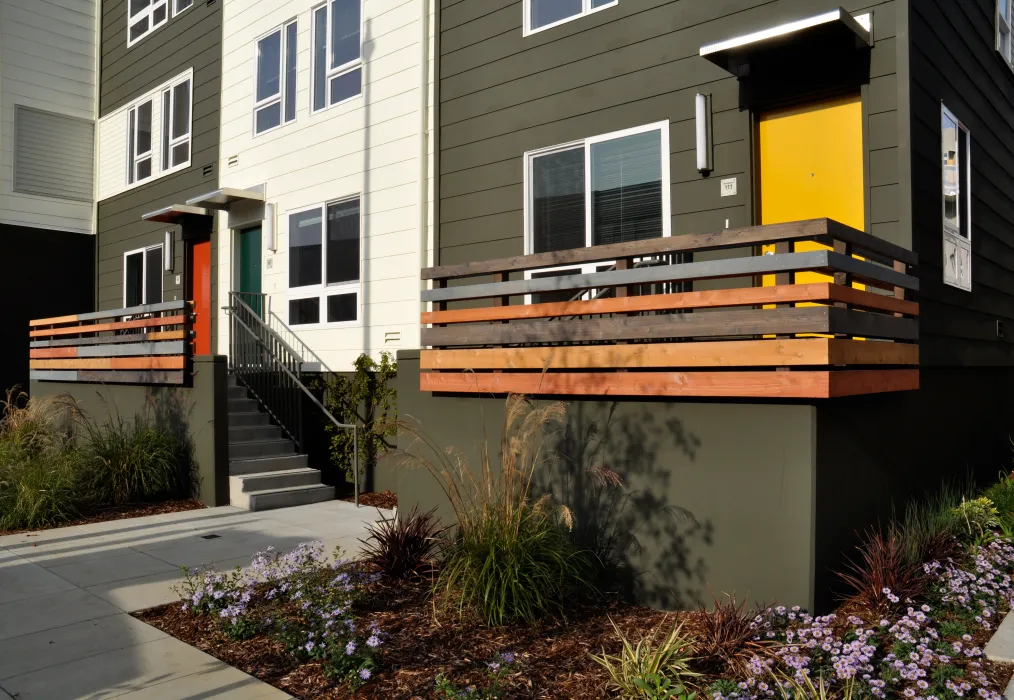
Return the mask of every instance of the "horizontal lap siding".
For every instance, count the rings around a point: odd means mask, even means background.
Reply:
[[[838,2],[733,0],[619,0],[619,5],[524,38],[522,31],[522,1],[472,0],[442,3],[440,16],[439,153],[439,263],[452,264],[523,253],[523,155],[526,151],[668,119],[670,123],[670,177],[673,235],[754,224],[750,113],[739,108],[739,86],[736,79],[699,56],[700,46],[837,7]],[[899,159],[896,3],[863,4],[843,3],[850,12],[874,10],[876,43],[871,60],[871,82],[866,92],[870,170],[868,210],[871,231],[900,244],[908,244],[899,204],[903,174]],[[711,93],[713,109],[714,172],[705,179],[696,171],[694,94]],[[720,179],[737,177],[738,195],[720,197]]]
[[[1014,364],[1014,250],[1014,147],[1010,137],[1014,130],[1014,75],[994,49],[994,0],[971,0],[959,3],[942,0],[928,0],[911,6],[911,119],[914,246],[922,267],[922,355],[924,364],[943,366],[1009,366]],[[940,122],[941,101],[963,121],[971,132],[972,200],[972,292],[967,292],[943,284]],[[1004,323],[1007,337],[997,338],[997,321]]]
[[[128,104],[133,100],[189,69],[193,69],[192,155],[189,167],[102,200],[98,204],[97,304],[100,309],[120,308],[123,304],[123,254],[127,251],[162,243],[167,227],[174,231],[174,271],[163,278],[163,299],[170,301],[184,298],[183,284],[185,247],[181,242],[179,227],[142,222],[144,214],[218,188],[221,74],[221,4],[197,1],[188,9],[134,45],[127,47],[126,0],[107,0],[103,5],[101,53],[102,67],[99,95],[101,118]],[[217,250],[213,242],[212,263],[212,297],[217,296]],[[122,170],[114,152],[109,158]],[[101,167],[113,167],[106,158]],[[156,98],[155,109],[161,110],[160,102]],[[178,275],[182,284],[175,284]]]

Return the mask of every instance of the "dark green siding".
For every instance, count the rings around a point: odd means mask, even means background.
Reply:
[[[527,37],[522,32],[522,2],[499,0],[444,1],[441,6],[439,48],[439,259],[442,265],[523,253],[523,152],[666,119],[670,120],[672,230],[675,235],[754,223],[751,114],[741,109],[738,80],[699,56],[701,45],[820,13],[843,4],[849,12],[874,11],[875,46],[871,55],[871,79],[863,91],[870,169],[867,209],[869,231],[905,245],[910,241],[901,200],[909,160],[899,148],[908,138],[899,129],[904,90],[899,89],[897,66],[905,61],[906,42],[897,42],[898,14],[905,11],[894,0],[878,3],[796,0],[619,0],[619,5]],[[696,172],[694,96],[698,91],[712,94],[714,117],[714,171],[707,179]],[[738,196],[721,198],[719,180],[738,177]]]
[[[922,360],[924,365],[953,366],[1010,366],[1014,360],[1014,242],[1014,74],[994,49],[994,0],[918,0],[911,4],[911,113],[914,244],[922,265]],[[972,200],[972,292],[967,292],[943,285],[940,105],[941,101],[964,122],[971,132]],[[1005,338],[997,338],[997,319],[1005,324]]]
[[[100,89],[100,118],[190,68],[194,72],[191,167],[98,202],[97,216],[98,251],[97,302],[99,309],[117,308],[123,306],[123,252],[162,242],[166,225],[142,222],[142,214],[173,204],[177,204],[218,187],[221,69],[221,3],[199,1],[156,31],[128,48],[126,25],[126,0],[105,0],[103,4]],[[164,299],[183,297],[184,251],[178,226],[174,226],[175,271],[164,279]],[[212,299],[217,298],[217,245],[213,233],[212,250]],[[213,319],[212,338],[218,337]],[[178,274],[181,280],[180,286],[175,281]]]

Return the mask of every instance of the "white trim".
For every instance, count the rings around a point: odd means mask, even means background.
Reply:
[[[363,327],[364,292],[363,287],[363,242],[364,196],[359,192],[312,205],[288,210],[286,214],[287,255],[291,255],[291,232],[289,228],[292,216],[310,211],[319,211],[321,216],[321,280],[319,284],[294,287],[289,286],[291,280],[286,278],[286,300],[285,322],[295,329],[322,329]],[[345,203],[357,200],[359,204],[359,278],[355,281],[327,284],[327,208],[332,205]],[[356,293],[356,317],[354,321],[326,322],[328,297],[350,293]],[[312,298],[319,299],[319,319],[318,323],[293,324],[289,318],[289,302]]]
[[[837,21],[842,21],[849,25],[867,44],[871,43],[870,31],[848,13],[839,8],[822,14],[772,27],[745,35],[702,46],[699,53],[702,57],[774,38],[806,29]]]
[[[364,2],[360,0],[359,57],[336,67],[331,67],[333,24],[332,0],[329,0],[310,9],[310,51],[311,59],[310,82],[310,115],[317,114],[331,108],[362,97],[364,91],[363,84],[365,71],[361,72],[360,89],[357,94],[336,102],[330,102],[330,85],[333,79],[345,74],[364,67],[363,55],[364,51],[365,21]],[[323,90],[324,94],[324,106],[315,110],[315,78],[317,65],[316,52],[316,26],[315,15],[322,7],[326,11],[325,44],[324,59],[325,65]]]
[[[946,215],[946,202],[943,195],[947,177],[946,170],[941,162],[941,221],[942,231],[944,284],[971,292],[972,282],[972,253],[971,249],[972,233],[972,174],[971,140],[969,128],[941,102],[941,123],[945,116],[956,124],[958,131],[957,136],[959,140],[957,156],[958,158],[956,178],[957,185],[964,188],[963,193],[959,188],[958,229],[956,233],[948,229],[945,223]],[[947,272],[947,249],[949,245],[954,247],[957,252],[964,253],[967,260],[967,272],[964,278],[949,279]],[[965,139],[965,163],[960,160],[960,139]],[[961,219],[960,198],[965,198],[966,216]],[[940,146],[939,153],[943,156],[943,124],[940,123]],[[964,167],[964,178],[960,175]]]
[[[127,184],[132,186],[140,184],[149,180],[158,172],[156,159],[155,104],[155,100],[152,96],[139,101],[128,110],[127,116],[128,122],[127,133],[128,163]],[[149,140],[148,149],[142,153],[139,149],[138,143],[139,129],[139,109],[145,105],[149,105]],[[145,161],[149,161],[149,174],[141,179],[138,174],[138,166]]]
[[[995,1],[995,48],[1009,68],[1014,69],[1014,23],[1014,2],[1007,0],[1006,16],[1000,12],[1000,0]],[[1001,44],[1002,36],[1006,38],[1006,47]]]
[[[297,41],[296,72],[298,77],[298,18],[293,18],[256,38],[253,43],[254,51],[254,67],[253,72],[254,82],[252,95],[254,100],[252,112],[252,133],[255,138],[273,131],[295,121],[295,115],[290,119],[286,119],[286,106],[285,99],[287,84],[287,70],[286,62],[288,45],[287,36],[288,27],[295,25]],[[260,42],[276,33],[279,34],[279,59],[278,63],[279,77],[279,87],[277,93],[257,101],[257,90],[259,78],[259,46]],[[257,132],[257,113],[275,104],[279,104],[279,124]]]
[[[524,18],[523,27],[523,36],[527,36],[556,27],[594,13],[617,6],[619,0],[612,0],[612,2],[596,7],[591,6],[591,0],[583,0],[581,11],[575,14],[545,25],[535,28],[531,28],[531,5],[534,0],[524,0],[523,7]]]
[[[139,42],[152,33],[166,24],[169,20],[170,14],[169,0],[151,0],[150,4],[131,17],[129,13],[129,8],[130,0],[126,0],[127,12],[127,44],[128,48]],[[149,22],[149,26],[147,30],[135,38],[131,38],[131,28],[146,16]],[[157,7],[165,7],[165,18],[157,24],[152,23],[152,18]]]
[[[162,243],[159,243],[123,252],[122,265],[121,288],[122,292],[121,297],[124,308],[129,308],[126,298],[126,280],[127,268],[126,261],[129,256],[140,253],[142,254],[142,269],[141,288],[142,298],[141,305],[149,303],[146,299],[147,291],[146,279],[147,273],[147,261],[148,251],[159,249],[160,271],[164,270],[163,258],[164,252]],[[165,290],[164,287],[164,274],[160,274],[160,296],[164,299]]]
[[[181,9],[177,6],[184,0],[172,0],[172,17],[178,16],[195,5],[196,0],[189,0],[189,4]]]
[[[183,79],[175,81],[161,91],[160,109],[164,103],[165,95],[169,95],[169,117],[168,122],[161,125],[163,144],[168,143],[167,151],[161,154],[161,164],[169,163],[166,167],[159,170],[159,174],[169,173],[189,166],[193,156],[192,136],[193,122],[193,79],[189,76]],[[188,112],[186,121],[187,125],[187,130],[182,136],[172,137],[172,125],[175,120],[176,101],[175,89],[185,83],[189,83]],[[189,144],[187,160],[179,164],[172,164],[172,153],[174,148],[185,143]]]

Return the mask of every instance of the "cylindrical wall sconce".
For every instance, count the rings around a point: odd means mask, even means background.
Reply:
[[[276,236],[275,205],[272,203],[265,203],[264,208],[264,223],[263,228],[266,248],[271,252],[275,252],[277,247]]]
[[[174,262],[173,247],[174,237],[171,230],[165,230],[164,237],[163,255],[164,261],[164,271],[168,273],[172,273],[174,266]]]
[[[696,98],[696,142],[697,168],[700,173],[709,174],[713,168],[711,152],[710,99],[708,95],[697,93]]]

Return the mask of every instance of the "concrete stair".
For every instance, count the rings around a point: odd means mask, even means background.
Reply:
[[[229,481],[231,505],[253,511],[264,510],[326,501],[334,498],[334,487],[322,485],[319,470],[309,468],[306,455],[297,454],[294,443],[283,435],[281,429],[271,423],[268,415],[260,410],[257,402],[249,397],[246,389],[238,384],[234,376],[230,376],[228,388],[229,432]]]

